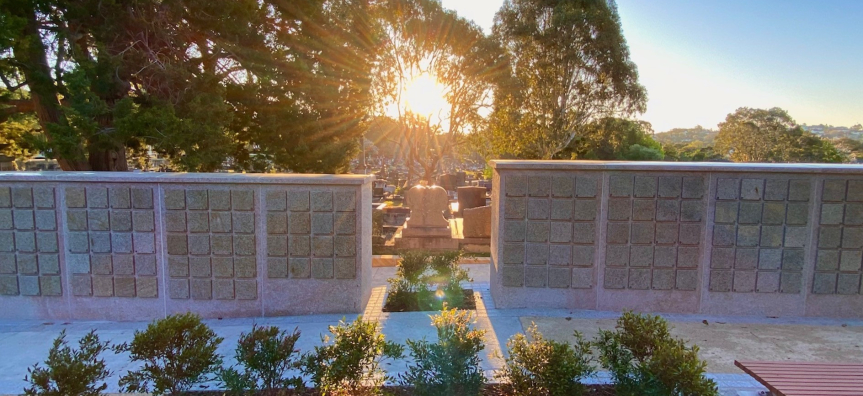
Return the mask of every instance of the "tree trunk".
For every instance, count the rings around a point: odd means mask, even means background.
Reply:
[[[41,40],[39,25],[35,11],[32,7],[11,7],[7,10],[14,15],[26,19],[27,22],[19,39],[13,44],[13,55],[17,61],[25,65],[24,67],[19,67],[27,82],[37,117],[44,134],[49,141],[53,139],[46,126],[52,123],[63,123],[64,118],[61,112],[55,82],[51,76],[44,45]],[[76,159],[58,158],[58,163],[63,170],[90,170],[89,164],[85,161]],[[80,150],[83,158],[83,147]]]
[[[91,147],[89,150],[89,165],[92,171],[128,171],[128,165],[124,148],[119,148],[115,150],[105,150],[95,149]]]

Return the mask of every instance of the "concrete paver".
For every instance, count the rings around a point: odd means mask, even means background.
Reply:
[[[757,359],[792,359],[850,361],[863,361],[863,321],[852,321],[800,318],[713,317],[699,315],[664,315],[675,326],[675,334],[697,343],[701,348],[701,356],[708,360],[710,375],[718,381],[724,395],[753,396],[764,390],[757,382],[733,367],[734,358]],[[503,363],[493,356],[504,348],[508,338],[535,322],[546,336],[553,339],[568,339],[576,328],[591,337],[598,328],[611,328],[619,312],[575,311],[556,309],[495,309],[488,289],[489,265],[466,265],[473,279],[471,285],[478,297],[476,327],[487,330],[486,349],[482,355],[484,371],[489,375]],[[53,339],[65,328],[68,340],[73,344],[90,329],[96,329],[101,338],[116,343],[131,341],[135,330],[146,328],[147,322],[68,322],[0,321],[0,395],[21,393],[28,367],[45,359]],[[311,350],[321,342],[320,335],[327,333],[327,326],[335,324],[344,317],[352,321],[354,314],[211,320],[204,321],[225,340],[217,352],[225,356],[225,364],[233,364],[233,350],[240,333],[249,331],[253,324],[278,326],[285,329],[300,328],[302,335],[297,346],[303,352]],[[434,312],[381,313],[386,288],[386,279],[394,274],[395,267],[373,268],[374,289],[365,316],[379,321],[388,339],[398,342],[425,337],[433,341],[436,335],[428,316]],[[108,353],[104,357],[113,374],[108,380],[108,392],[118,392],[117,379],[132,367],[126,356]],[[403,372],[407,366],[407,360],[386,362],[384,367],[392,374]],[[610,381],[606,374],[602,373],[590,382],[603,383]],[[204,384],[211,389],[216,384]]]

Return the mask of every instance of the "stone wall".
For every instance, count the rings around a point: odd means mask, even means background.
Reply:
[[[359,176],[299,175],[77,173],[73,172],[35,173],[0,173],[0,318],[71,320],[75,319],[146,320],[188,310],[206,317],[266,316],[298,314],[362,312],[371,292],[371,177]]]
[[[492,200],[492,294],[498,307],[547,307],[608,310],[631,309],[662,312],[788,316],[863,317],[863,299],[861,285],[863,253],[863,167],[838,165],[809,165],[593,162],[589,161],[493,161],[496,188]]]

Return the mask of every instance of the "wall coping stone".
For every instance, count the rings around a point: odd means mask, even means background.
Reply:
[[[582,160],[491,160],[490,164],[493,169],[500,170],[540,170],[559,171],[582,170],[611,171],[656,171],[679,172],[735,172],[788,173],[811,174],[860,174],[863,170],[863,166],[842,164],[812,164],[744,163],[704,162],[665,162],[643,161],[604,161]]]
[[[194,183],[217,184],[221,183],[230,184],[240,183],[292,185],[361,185],[370,183],[375,179],[374,175],[293,174],[283,173],[202,173],[126,172],[78,172],[60,171],[38,172],[19,172],[0,172],[0,182],[90,182],[119,183],[180,183],[185,184]]]

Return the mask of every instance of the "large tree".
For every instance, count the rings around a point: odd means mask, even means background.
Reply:
[[[373,85],[379,113],[392,116],[401,128],[406,155],[404,160],[411,175],[416,174],[422,179],[431,182],[439,172],[444,158],[453,155],[455,147],[465,135],[484,128],[483,110],[492,107],[492,77],[499,69],[500,52],[495,42],[485,36],[477,25],[442,7],[438,0],[385,0],[380,11],[383,27],[382,44],[373,77]],[[414,91],[417,81],[428,81],[428,89],[436,85],[439,92],[419,92],[420,99]],[[410,103],[410,95],[415,100],[435,102],[439,98],[438,108],[423,108]]]
[[[841,162],[846,159],[829,141],[803,130],[786,111],[780,108],[756,109],[743,107],[728,115],[725,121],[719,124],[719,132],[715,141],[716,151],[727,156],[734,162]]]
[[[491,127],[486,130],[484,140],[490,143],[484,148],[492,155],[529,158],[554,159],[584,132],[584,127],[592,122],[609,117],[624,117],[645,110],[646,91],[639,83],[635,64],[631,61],[615,4],[607,0],[507,0],[495,17],[493,35],[505,49],[509,60],[509,73],[498,80],[495,96],[495,108],[491,118]]]
[[[126,153],[147,145],[170,158],[179,170],[217,170],[226,163],[238,170],[282,170],[329,172],[344,171],[356,147],[371,102],[369,80],[378,34],[368,0],[239,0],[223,2],[204,0],[5,0],[0,3],[0,75],[8,91],[26,90],[27,100],[7,101],[5,109],[36,112],[42,133],[30,139],[33,146],[58,159],[64,170],[126,170]]]

